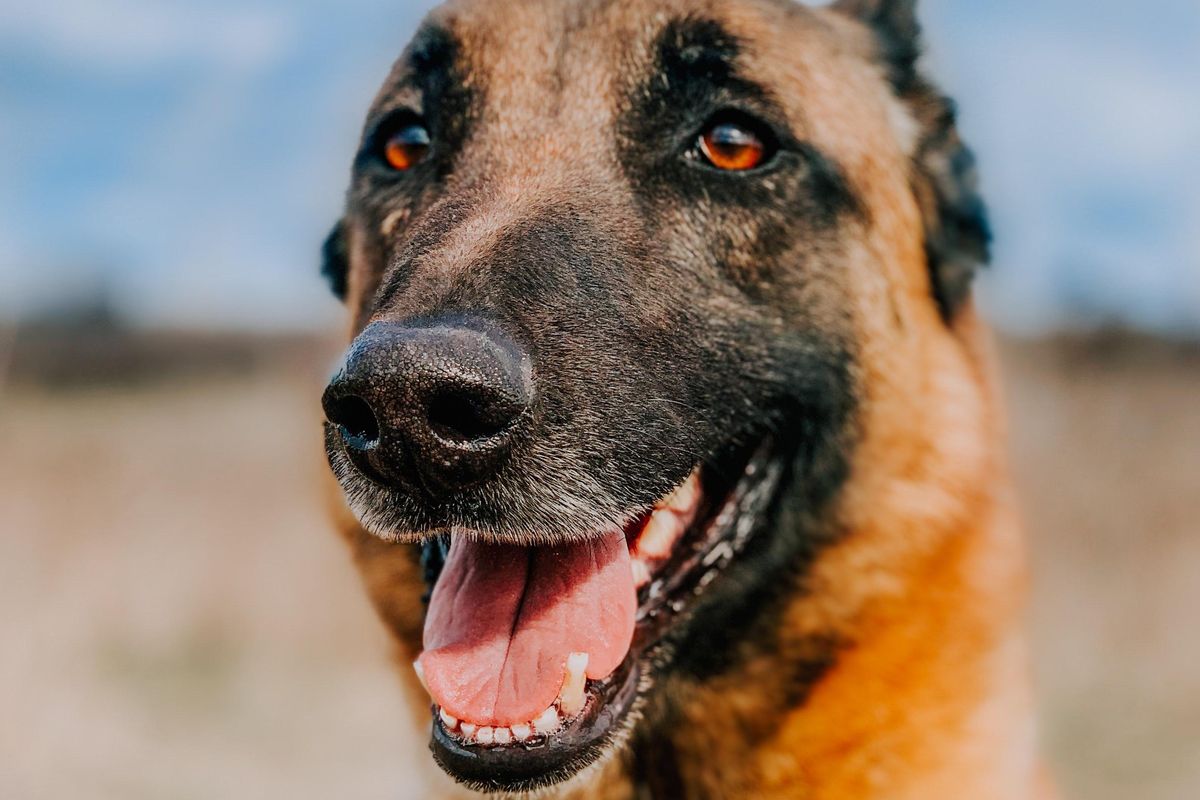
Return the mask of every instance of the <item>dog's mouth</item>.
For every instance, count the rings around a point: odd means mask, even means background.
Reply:
[[[423,651],[415,666],[434,703],[431,749],[438,763],[458,781],[483,791],[522,791],[565,780],[607,753],[631,726],[631,718],[664,666],[667,643],[771,514],[786,462],[771,440],[698,467],[681,484],[621,530],[586,540],[531,546],[492,543],[463,530],[423,540],[422,557],[430,592]]]

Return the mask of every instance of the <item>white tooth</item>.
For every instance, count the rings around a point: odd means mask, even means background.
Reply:
[[[642,559],[634,557],[631,561],[631,566],[635,588],[640,588],[650,582],[651,576],[649,566]]]
[[[661,510],[653,513],[635,542],[636,555],[656,559],[661,559],[667,557],[683,528],[683,524],[677,515],[667,510]]]
[[[576,652],[570,654],[567,659],[565,675],[559,698],[559,709],[565,717],[571,717],[580,712],[584,705],[585,697],[586,669],[589,658],[587,653]]]
[[[429,689],[425,677],[422,665],[419,660],[413,662],[413,668],[421,685],[427,694],[429,693]]]
[[[494,740],[494,729],[488,725],[478,728],[475,734],[475,741],[480,744],[487,745],[493,744]]]
[[[519,742],[523,742],[530,738],[532,734],[531,726],[528,724],[520,724],[511,726],[512,737]]]
[[[476,731],[476,725],[465,721],[460,722],[460,732],[467,738],[471,738]]]
[[[454,730],[458,724],[459,720],[444,709],[439,709],[439,714],[442,722],[447,730]]]
[[[493,739],[495,744],[500,745],[506,745],[511,743],[512,739],[512,734],[509,728],[505,727],[496,727],[494,730]]]
[[[549,734],[555,732],[561,725],[557,710],[552,706],[547,709],[536,719],[532,723],[534,730],[540,734]]]
[[[679,486],[661,503],[662,507],[669,508],[681,515],[686,515],[694,510],[701,495],[701,488],[698,470],[694,470],[684,483]]]

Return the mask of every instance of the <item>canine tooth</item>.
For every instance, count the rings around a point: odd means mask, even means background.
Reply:
[[[475,736],[475,741],[480,744],[487,745],[493,744],[495,730],[489,726],[484,726],[477,729]]]
[[[653,513],[636,541],[635,547],[637,555],[657,559],[667,558],[683,527],[679,518],[669,510],[660,510]]]
[[[583,709],[585,698],[586,669],[589,659],[588,653],[574,652],[567,657],[565,676],[559,698],[559,709],[565,717],[572,717]]]
[[[523,742],[530,738],[532,734],[532,730],[530,724],[519,724],[511,726],[512,737],[518,742]]]
[[[447,730],[453,730],[457,727],[459,720],[448,712],[444,708],[439,710],[439,715],[444,725]]]
[[[506,745],[511,743],[512,739],[512,733],[508,727],[495,727],[493,735],[493,740],[496,745]]]
[[[540,734],[550,734],[557,730],[560,726],[561,722],[557,710],[552,706],[545,710],[532,724],[535,731]]]
[[[631,566],[635,588],[639,589],[650,582],[651,576],[649,566],[642,559],[634,557],[631,561]]]
[[[413,662],[413,668],[422,687],[428,695],[429,689],[425,677],[422,665],[419,660]]]
[[[475,734],[477,726],[475,724],[464,721],[460,722],[460,731],[466,738],[470,738]]]
[[[697,505],[701,494],[701,488],[698,470],[694,470],[689,477],[662,502],[661,507],[669,508],[679,514],[684,515],[691,513]]]

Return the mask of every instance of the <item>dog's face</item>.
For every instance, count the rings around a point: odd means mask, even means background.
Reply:
[[[434,755],[454,777],[482,788],[526,788],[570,777],[630,730],[668,675],[723,670],[737,655],[736,612],[755,613],[837,527],[827,512],[850,473],[870,390],[863,379],[880,357],[866,329],[877,324],[937,331],[962,303],[970,273],[983,254],[986,232],[948,105],[912,71],[916,36],[909,3],[859,2],[818,10],[776,0],[481,1],[450,4],[430,17],[394,69],[369,112],[344,216],[326,247],[326,271],[352,311],[356,338],[325,397],[328,455],[351,508],[368,531],[388,541],[419,541],[432,594],[421,663],[435,703]]]

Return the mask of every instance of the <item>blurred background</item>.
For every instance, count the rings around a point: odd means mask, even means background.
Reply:
[[[362,596],[346,554],[324,524],[317,400],[322,378],[338,353],[339,308],[317,276],[317,248],[339,210],[362,113],[428,4],[404,0],[60,0],[0,5],[0,627],[0,798],[395,797],[426,752],[409,734],[383,634]],[[1186,800],[1200,795],[1200,466],[1200,5],[1194,0],[922,0],[931,68],[961,105],[962,129],[980,157],[997,236],[995,264],[979,287],[980,300],[1001,334],[1016,469],[1028,519],[1034,560],[1033,625],[1043,739],[1068,798]]]

